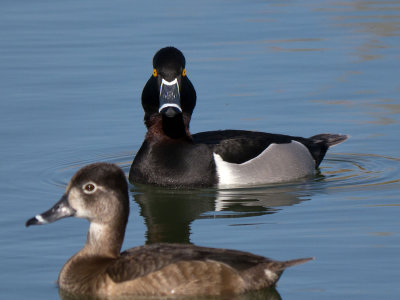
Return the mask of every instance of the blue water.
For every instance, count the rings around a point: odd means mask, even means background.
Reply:
[[[186,55],[188,75],[196,88],[198,101],[191,123],[191,132],[228,128],[256,130],[305,136],[326,132],[350,134],[350,140],[331,149],[321,166],[321,174],[310,180],[262,187],[222,190],[209,189],[185,191],[175,191],[131,185],[131,215],[123,249],[155,241],[173,241],[244,250],[281,260],[313,256],[317,260],[286,270],[276,288],[283,299],[397,299],[399,294],[400,162],[399,118],[400,108],[400,1],[239,1],[149,1],[142,3],[131,1],[2,1],[0,12],[0,159],[0,229],[0,299],[58,299],[58,291],[55,281],[64,262],[84,245],[88,222],[69,218],[50,225],[25,229],[24,221],[47,209],[58,200],[70,178],[82,165],[97,161],[117,162],[128,174],[130,164],[144,137],[143,113],[140,103],[141,91],[152,70],[152,56],[160,48],[172,44]]]

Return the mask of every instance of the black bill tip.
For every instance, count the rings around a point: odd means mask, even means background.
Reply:
[[[47,223],[39,214],[38,216],[36,216],[26,221],[25,226],[28,227],[32,225],[39,225]]]

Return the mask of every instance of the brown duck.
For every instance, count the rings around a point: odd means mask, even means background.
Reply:
[[[210,248],[179,244],[154,244],[133,248],[120,253],[129,213],[129,199],[127,182],[123,171],[115,165],[106,163],[95,163],[82,168],[72,178],[62,198],[49,210],[28,220],[26,226],[50,223],[62,218],[72,216],[89,219],[90,225],[85,246],[65,263],[59,275],[58,283],[61,290],[78,295],[108,296],[127,295],[232,295],[274,286],[285,268],[306,262],[311,258],[298,259],[282,262],[240,251]]]

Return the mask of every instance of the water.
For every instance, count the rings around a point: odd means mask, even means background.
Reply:
[[[350,140],[331,149],[321,167],[321,172],[315,179],[277,185],[221,190],[209,189],[180,191],[131,186],[132,206],[124,248],[155,241],[173,241],[244,250],[278,259],[314,256],[317,260],[286,270],[276,289],[282,299],[397,299],[400,289],[398,285],[399,247],[400,168],[399,139],[400,1],[228,1],[176,2],[154,1],[139,3],[128,1],[2,1],[0,13],[0,107],[1,169],[0,294],[2,299],[58,298],[55,281],[62,264],[82,246],[86,237],[87,221],[67,219],[50,225],[26,229],[23,222],[48,208],[58,200],[71,176],[83,165],[97,161],[117,162],[128,174],[130,162],[141,144],[145,133],[140,98],[141,91],[152,70],[151,59],[156,50],[167,45],[175,45],[186,54],[188,75],[196,87],[198,100],[191,124],[191,132],[228,128],[256,130],[304,136],[327,132],[351,134]]]

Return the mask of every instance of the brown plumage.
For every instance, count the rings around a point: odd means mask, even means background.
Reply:
[[[124,295],[141,295],[146,296],[155,295],[233,295],[274,286],[285,268],[306,262],[309,258],[280,262],[246,252],[223,249],[210,248],[179,244],[155,244],[133,248],[120,253],[129,212],[129,199],[126,178],[121,169],[112,164],[98,163],[84,167],[75,174],[60,201],[49,210],[27,221],[26,226],[49,223],[64,217],[74,216],[89,219],[90,225],[85,247],[67,261],[60,272],[58,283],[61,290],[77,295],[111,296]]]

